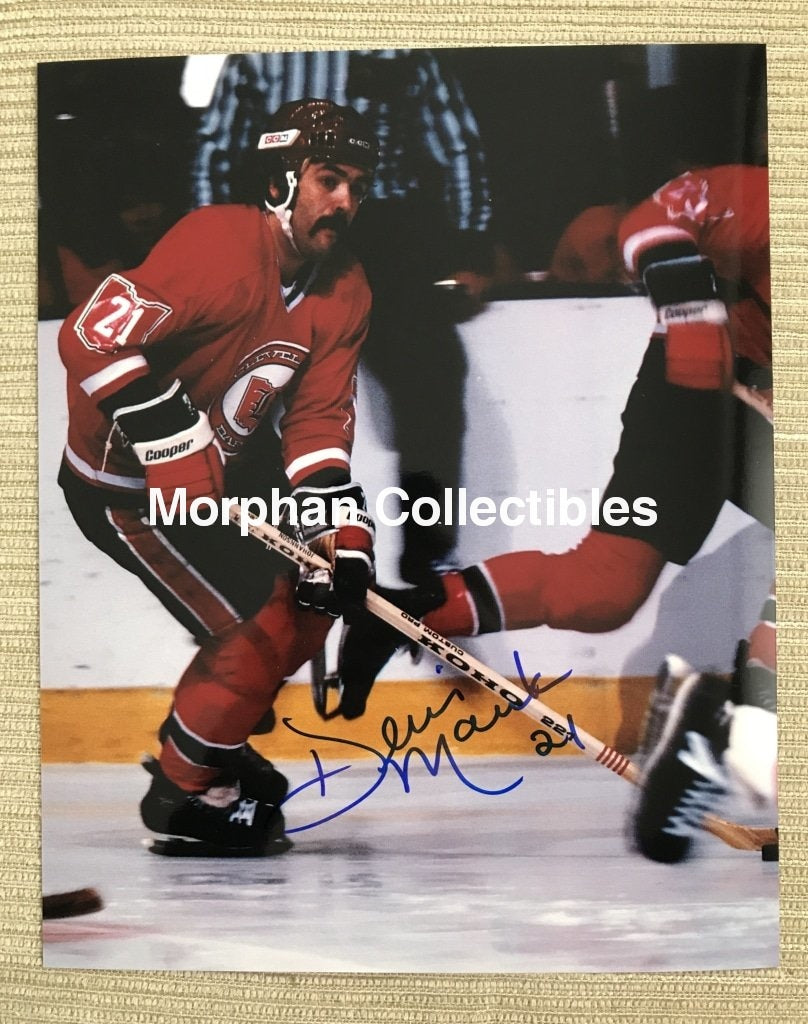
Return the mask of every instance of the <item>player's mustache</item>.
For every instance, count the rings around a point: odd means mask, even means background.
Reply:
[[[310,236],[314,236],[319,231],[323,229],[329,229],[335,231],[339,237],[346,231],[349,225],[346,216],[340,213],[329,216],[325,216],[317,220],[310,231]]]

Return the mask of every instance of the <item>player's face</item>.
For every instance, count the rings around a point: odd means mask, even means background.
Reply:
[[[370,179],[366,172],[347,164],[313,163],[305,167],[299,181],[298,194],[294,208],[291,223],[297,247],[305,259],[320,260],[326,258],[354,218],[369,188]]]

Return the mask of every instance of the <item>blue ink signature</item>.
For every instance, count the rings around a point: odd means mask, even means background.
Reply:
[[[552,750],[566,746],[568,742],[573,741],[582,751],[586,748],[578,735],[571,715],[567,714],[568,729],[566,730],[558,723],[548,716],[543,716],[540,722],[548,728],[535,730],[530,737],[536,744],[535,749],[538,756],[547,756]],[[535,673],[528,682],[518,650],[513,650],[513,656],[516,668],[524,688],[533,699],[537,699],[540,694],[546,692],[571,676],[572,669],[542,685],[538,686],[538,681],[542,676],[542,672]],[[562,737],[561,743],[556,742],[551,734],[553,732]]]
[[[546,692],[571,676],[573,670],[569,669],[567,672],[545,684],[541,686],[538,685],[538,680],[542,677],[542,673],[538,672],[534,674],[530,682],[528,682],[525,671],[523,668],[518,650],[514,650],[513,653],[514,662],[521,681],[526,691],[535,699],[542,693]]]
[[[437,710],[427,706],[420,724],[409,714],[403,727],[391,716],[384,717],[380,730],[386,749],[380,750],[355,740],[306,732],[293,725],[290,718],[282,719],[283,725],[298,736],[323,743],[347,747],[370,754],[378,759],[376,779],[359,796],[334,811],[306,824],[287,829],[288,833],[304,831],[321,825],[348,812],[369,798],[381,785],[391,771],[397,775],[405,793],[410,794],[410,767],[414,758],[419,758],[431,777],[437,777],[444,759],[464,786],[482,795],[497,796],[506,794],[522,784],[523,776],[500,789],[488,789],[473,783],[461,769],[451,749],[445,732],[439,733],[433,754],[428,754],[420,747],[412,744],[413,738],[424,732],[431,723],[441,717],[454,702],[464,702],[466,698],[461,690],[453,687]],[[537,682],[542,673],[536,673],[528,684],[517,652],[513,652],[517,669],[529,695],[522,703],[508,705],[504,710],[496,705],[489,721],[481,724],[474,712],[455,721],[451,733],[456,743],[464,743],[476,734],[488,731],[514,711],[523,710],[532,699],[571,676],[572,670],[539,688]],[[537,755],[544,756],[572,741],[584,750],[571,716],[567,714],[567,730],[547,715],[540,720],[545,729],[537,729],[531,735]],[[313,787],[318,787],[320,798],[327,795],[327,781],[350,770],[350,763],[325,771],[318,751],[312,748],[310,752],[314,761],[315,775],[288,793],[284,802],[288,803],[293,797]],[[404,754],[399,761],[396,754]]]

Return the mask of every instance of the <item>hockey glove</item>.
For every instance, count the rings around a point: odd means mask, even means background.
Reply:
[[[362,487],[354,482],[326,487],[297,487],[291,496],[297,501],[298,520],[297,535],[300,541],[330,562],[331,570],[302,568],[295,598],[300,606],[336,617],[345,614],[349,616],[352,608],[363,603],[368,587],[374,577],[374,554],[375,526],[366,509],[366,500]]]
[[[715,390],[730,387],[733,376],[733,352],[727,325],[727,309],[718,295],[710,261],[698,256],[689,257],[652,263],[645,268],[644,280],[658,313],[658,329],[665,334],[666,378],[671,384],[699,390]]]
[[[133,451],[144,468],[147,489],[159,491],[167,508],[174,499],[176,490],[184,488],[186,503],[205,496],[217,501],[224,495],[224,475],[223,458],[206,414],[196,409],[178,379],[163,395],[142,402],[116,408],[112,414],[114,420],[131,445]]]

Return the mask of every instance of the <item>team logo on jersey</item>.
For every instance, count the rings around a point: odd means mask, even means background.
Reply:
[[[214,426],[221,443],[231,452],[235,452],[258,426],[278,395],[289,383],[298,367],[308,355],[308,350],[293,343],[278,341],[264,345],[243,359],[237,368],[232,382],[222,397],[220,409],[213,414]]]
[[[170,307],[160,302],[147,300],[138,295],[135,284],[113,273],[99,287],[88,303],[75,325],[76,332],[86,348],[112,355],[127,344],[142,345],[152,332],[172,311]]]
[[[664,207],[670,222],[683,218],[695,222],[716,221],[732,217],[736,214],[730,207],[710,208],[711,196],[708,181],[699,175],[688,174],[669,182],[654,193],[654,201]]]
[[[259,375],[255,374],[250,376],[242,398],[232,417],[234,426],[238,429],[248,433],[255,429],[278,390],[273,383]]]

